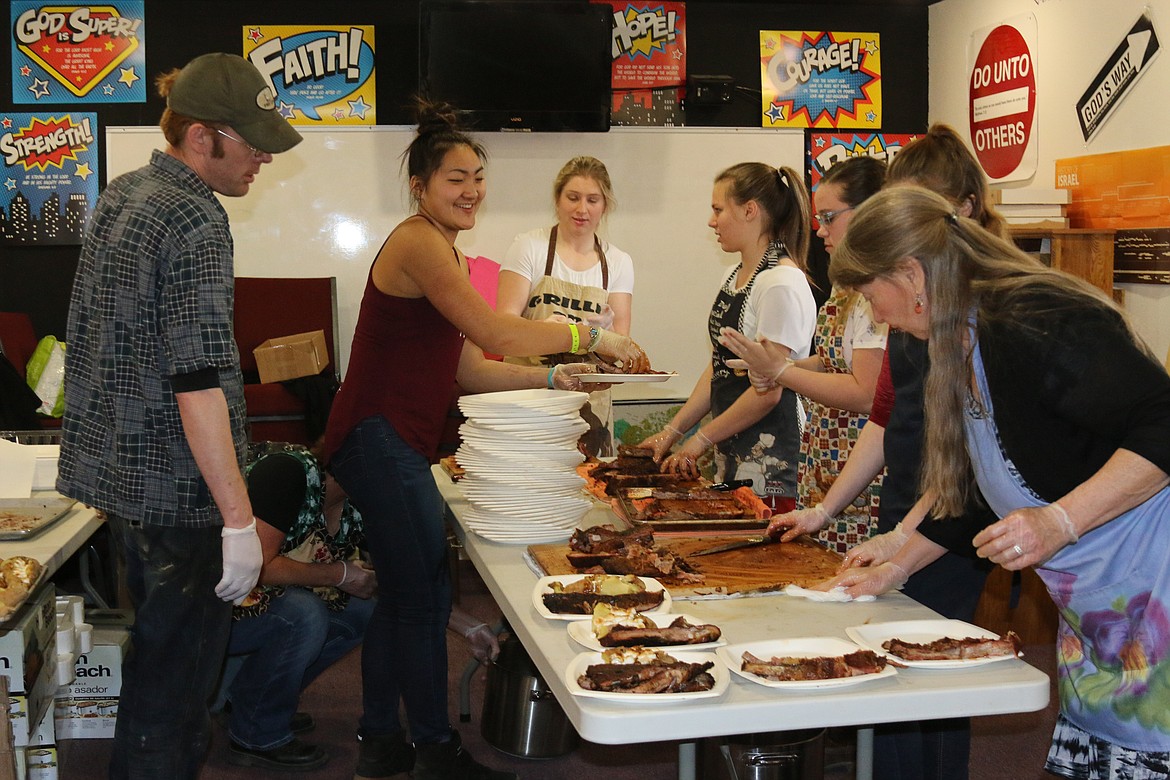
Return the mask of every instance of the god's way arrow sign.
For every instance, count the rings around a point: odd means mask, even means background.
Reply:
[[[1084,139],[1088,141],[1102,125],[1127,92],[1146,70],[1161,48],[1150,15],[1146,12],[1136,22],[1121,43],[1107,60],[1076,105],[1078,119]]]

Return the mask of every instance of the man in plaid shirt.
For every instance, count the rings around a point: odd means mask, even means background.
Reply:
[[[207,54],[158,79],[159,92],[168,102],[160,124],[167,142],[166,151],[155,151],[148,165],[112,181],[100,197],[83,244],[68,316],[63,430],[58,491],[103,511],[126,556],[127,584],[136,609],[131,649],[125,661],[110,776],[114,778],[195,778],[209,739],[208,699],[214,690],[230,627],[231,603],[243,599],[255,584],[261,567],[261,550],[241,469],[246,441],[243,385],[233,333],[233,246],[227,215],[214,194],[243,197],[263,164],[302,139],[275,109],[272,89],[253,66],[237,55]]]

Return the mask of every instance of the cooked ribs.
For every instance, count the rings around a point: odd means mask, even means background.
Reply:
[[[883,670],[887,663],[885,658],[869,650],[860,650],[843,656],[829,657],[774,657],[766,662],[748,652],[743,652],[741,670],[773,681],[808,681],[841,678],[877,673]]]
[[[670,579],[683,582],[700,582],[704,579],[683,559],[663,547],[655,548],[652,528],[645,527],[623,532],[616,531],[610,524],[576,531],[570,541],[570,551],[566,556],[570,564],[576,568],[583,569],[598,567],[606,573],[633,575]]]
[[[613,595],[605,595],[597,593],[565,592],[543,593],[543,602],[550,612],[562,614],[592,614],[596,604],[603,603],[623,608],[633,608],[642,611],[653,609],[662,603],[664,591],[659,590]]]
[[[604,636],[600,637],[598,641],[603,647],[629,647],[633,646],[652,647],[692,644],[701,644],[718,640],[722,632],[717,626],[709,624],[695,625],[689,623],[680,615],[668,627],[638,628],[623,626],[614,627]]]
[[[647,664],[602,664],[590,665],[577,681],[581,688],[589,690],[645,694],[690,692],[710,690],[714,685],[714,678],[706,671],[713,667],[713,663],[661,662]]]
[[[913,643],[894,638],[883,643],[882,648],[897,657],[907,661],[954,660],[966,660],[1009,655],[1020,656],[1021,641],[1016,633],[1009,631],[1005,637],[999,639],[967,638],[957,638],[946,637],[927,643]]]

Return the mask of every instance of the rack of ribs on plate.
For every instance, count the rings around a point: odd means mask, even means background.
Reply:
[[[714,679],[708,671],[714,666],[713,662],[693,663],[681,662],[668,654],[643,648],[617,648],[602,652],[603,663],[589,665],[577,681],[581,688],[588,690],[644,694],[678,693],[710,690],[714,685]]]
[[[900,659],[907,661],[929,661],[936,660],[945,661],[968,660],[1011,655],[1019,657],[1021,653],[1021,640],[1015,632],[1009,631],[1004,637],[992,639],[975,637],[959,638],[946,637],[927,643],[914,643],[895,638],[882,642],[883,649]]]
[[[807,657],[774,657],[768,660],[761,659],[748,652],[743,652],[741,670],[772,681],[809,681],[842,678],[878,673],[884,670],[888,660],[874,652],[869,650],[860,650],[841,656]]]
[[[683,616],[664,615],[656,618],[630,610],[615,608],[608,605],[596,605],[590,627],[602,647],[661,647],[711,643],[721,638],[721,629],[712,624],[692,624]],[[660,626],[659,619],[665,624]]]
[[[661,605],[664,599],[664,590],[649,590],[637,576],[617,576],[605,574],[592,574],[576,582],[566,584],[556,581],[549,583],[552,592],[542,593],[543,604],[551,613],[591,615],[597,605],[603,603],[619,607],[636,609],[640,611],[653,609]]]

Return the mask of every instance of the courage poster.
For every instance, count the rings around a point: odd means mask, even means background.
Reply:
[[[793,31],[760,31],[760,56],[763,127],[812,128],[880,128],[882,123],[880,36],[876,33]]]

